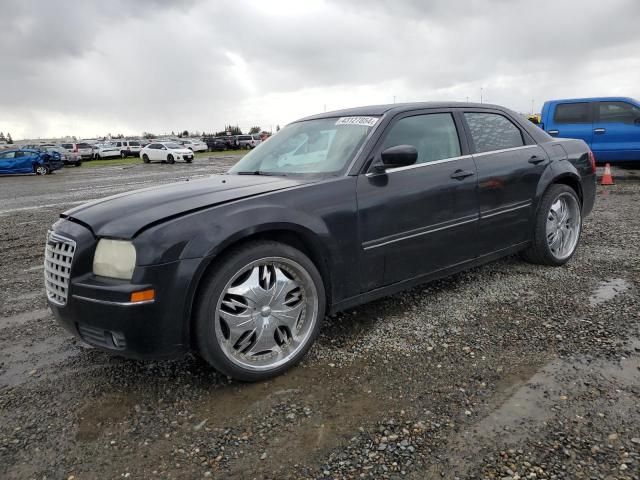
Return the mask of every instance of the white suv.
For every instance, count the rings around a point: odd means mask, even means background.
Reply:
[[[116,139],[111,141],[112,144],[119,148],[121,153],[121,157],[124,158],[131,156],[139,157],[142,148],[140,140],[124,140]]]

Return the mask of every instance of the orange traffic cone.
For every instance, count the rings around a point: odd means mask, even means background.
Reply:
[[[614,181],[611,172],[611,168],[609,163],[606,163],[604,173],[602,177],[601,184],[602,185],[614,185]]]

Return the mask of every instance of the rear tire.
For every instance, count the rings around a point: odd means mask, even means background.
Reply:
[[[249,243],[229,251],[203,280],[195,309],[195,333],[199,352],[206,361],[223,374],[242,381],[261,381],[278,375],[292,367],[302,359],[317,337],[325,312],[325,289],[320,274],[311,260],[296,248],[274,241],[258,241]]]
[[[144,163],[150,163],[150,160],[147,154],[143,154],[142,158]]]
[[[125,152],[121,152],[120,156],[121,156],[122,159],[127,158],[127,154]]]
[[[582,222],[580,201],[576,193],[571,187],[561,184],[554,184],[546,191],[541,200],[535,219],[533,237],[531,245],[522,253],[522,257],[528,262],[542,265],[557,266],[563,265],[571,259],[578,247],[581,233]]]
[[[176,163],[175,162],[175,160],[172,154],[169,154],[167,157],[167,163],[172,164]]]

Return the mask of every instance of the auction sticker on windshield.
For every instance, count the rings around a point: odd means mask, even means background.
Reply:
[[[350,117],[341,117],[336,121],[335,125],[357,125],[371,127],[375,125],[378,120],[378,117],[356,116]]]

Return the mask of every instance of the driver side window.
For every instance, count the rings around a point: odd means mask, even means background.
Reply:
[[[435,113],[431,114],[417,115],[403,118],[396,122],[388,133],[383,144],[382,150],[399,145],[412,145],[418,150],[417,164],[431,162],[443,159],[461,156],[460,144],[457,131],[453,117],[451,113]]]

